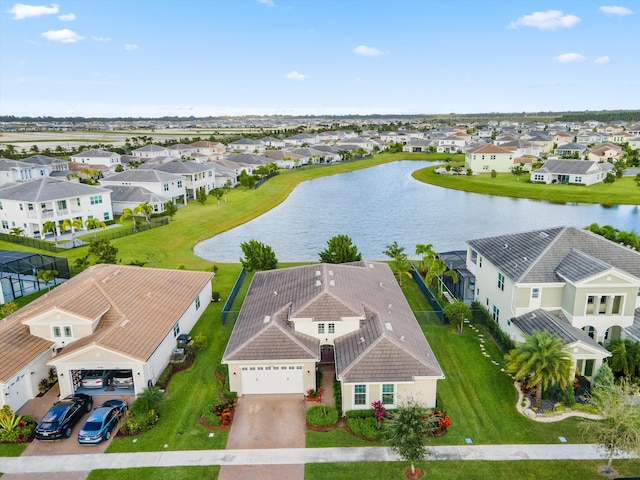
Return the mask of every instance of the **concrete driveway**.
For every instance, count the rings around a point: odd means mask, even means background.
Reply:
[[[227,449],[263,449],[286,448],[305,448],[306,413],[303,395],[299,394],[291,395],[247,395],[239,398],[233,422],[227,444]],[[303,480],[304,476],[304,465],[263,465],[259,466],[222,466],[218,480],[230,480],[253,479],[268,480],[272,479]]]

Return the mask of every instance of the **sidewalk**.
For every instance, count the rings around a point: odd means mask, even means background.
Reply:
[[[146,467],[229,465],[273,465],[342,462],[367,462],[396,461],[400,459],[386,447],[364,447],[360,448],[302,448],[180,451],[70,455],[55,455],[39,457],[0,457],[0,472],[9,473],[34,473],[88,471],[96,469],[112,469]],[[426,460],[486,460],[491,461],[514,460],[592,460],[603,459],[602,455],[593,444],[520,444],[516,445],[474,445],[429,447],[430,453]]]

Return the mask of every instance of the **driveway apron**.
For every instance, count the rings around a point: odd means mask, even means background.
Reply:
[[[227,443],[227,449],[264,449],[287,448],[305,448],[306,419],[304,398],[301,394],[283,395],[275,394],[273,395],[246,395],[238,399],[238,403]],[[304,480],[304,465],[298,465],[222,466],[218,480],[233,480],[252,479],[269,480],[273,479]]]

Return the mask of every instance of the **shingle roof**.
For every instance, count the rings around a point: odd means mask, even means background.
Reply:
[[[9,171],[19,169],[33,169],[35,168],[33,164],[31,164],[15,160],[8,159],[4,158],[0,158],[0,171]]]
[[[151,356],[162,340],[172,329],[175,323],[193,303],[195,298],[211,280],[212,273],[101,264],[91,267],[16,312],[0,323],[0,379],[6,379],[15,373],[26,363],[44,352],[53,343],[30,335],[27,327],[21,323],[56,308],[88,318],[107,309],[92,335],[76,341],[65,347],[56,357],[62,357],[88,345],[95,344],[145,362]]]
[[[234,154],[226,157],[225,160],[236,163],[241,163],[251,165],[264,165],[268,164],[272,162],[272,160],[264,156],[251,154]]]
[[[132,150],[132,152],[156,152],[164,151],[168,150],[164,147],[153,144],[151,144]]]
[[[72,158],[91,157],[110,157],[118,154],[114,152],[107,151],[102,149],[89,149],[70,156]]]
[[[613,167],[613,165],[609,163],[599,163],[594,161],[576,160],[549,160],[536,172],[539,173],[570,174],[578,174],[596,173],[594,172],[589,172],[590,169],[595,169],[602,172],[610,171]]]
[[[337,373],[346,381],[411,380],[415,376],[443,376],[442,371],[387,263],[357,262],[343,265],[321,264],[255,273],[253,280],[223,357],[224,360],[261,360],[290,358],[289,349],[296,346],[300,354],[307,352],[306,359],[317,359],[319,340],[294,332],[293,323],[288,319],[311,318],[313,322],[341,321],[342,317],[361,318],[361,326],[357,331],[335,339],[336,365]],[[255,348],[256,344],[268,330],[278,328],[279,344]]]
[[[34,155],[21,160],[23,162],[40,165],[47,165],[58,164],[62,163],[62,164],[66,163],[66,160],[59,159],[44,155]]]
[[[111,192],[103,188],[60,179],[52,177],[42,177],[42,178],[23,183],[10,185],[0,191],[0,198],[2,199],[32,202],[43,202],[64,199],[89,195],[97,195]]]
[[[558,227],[521,233],[503,235],[468,241],[469,245],[513,281],[528,283],[560,282],[564,280],[558,275],[558,268],[572,278],[581,278],[581,273],[576,272],[577,266],[585,266],[585,262],[578,262],[578,256],[574,253],[567,259],[574,250],[636,277],[640,278],[640,253],[619,245],[591,232],[570,227]]]

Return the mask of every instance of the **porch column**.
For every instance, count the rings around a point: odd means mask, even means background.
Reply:
[[[595,376],[601,367],[603,362],[603,359],[601,358],[597,358],[595,359],[594,360],[594,364],[592,374],[593,377],[596,377]]]

